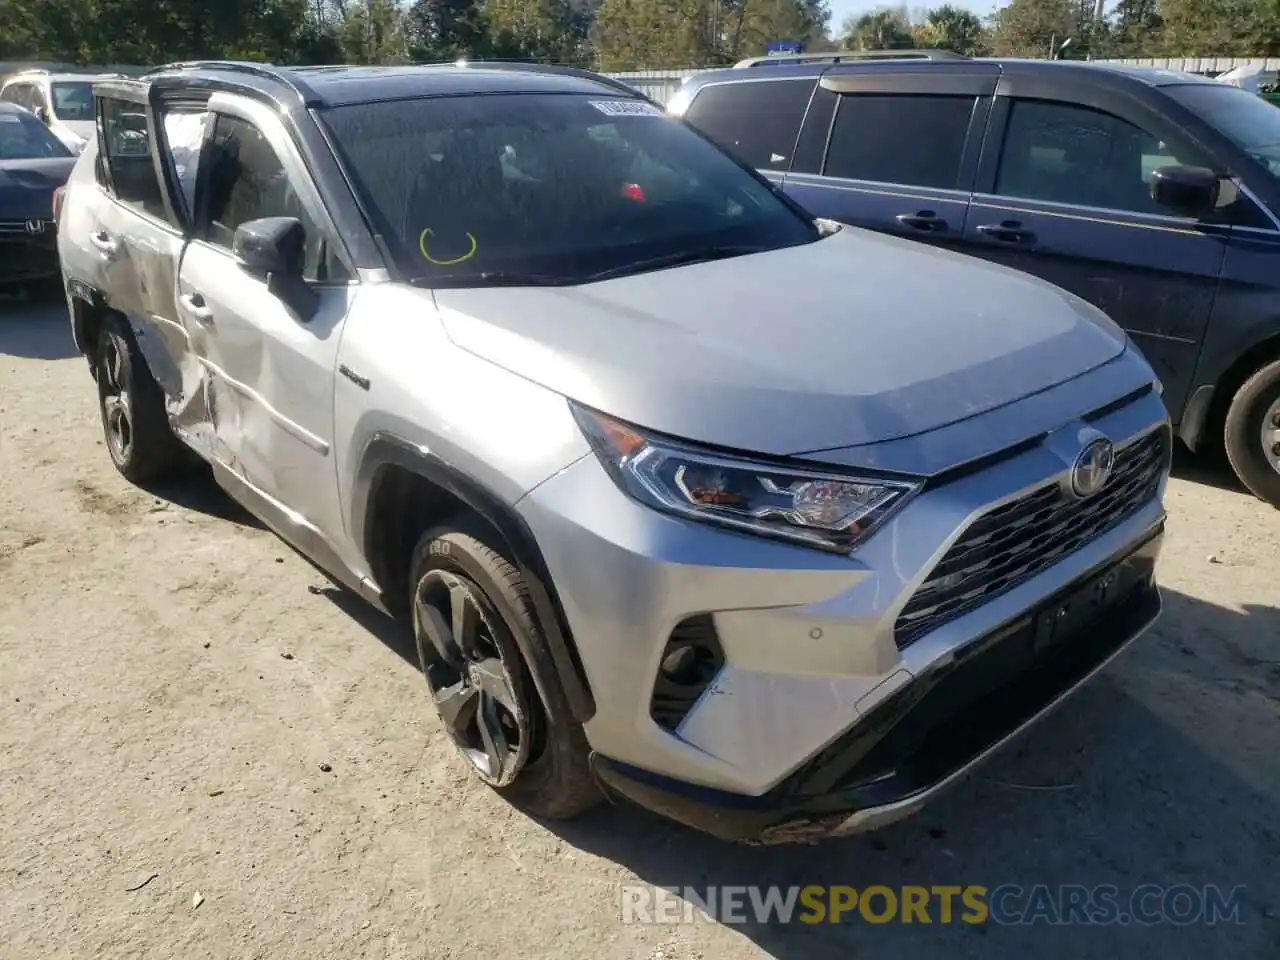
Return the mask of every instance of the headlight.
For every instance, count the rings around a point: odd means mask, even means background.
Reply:
[[[675,441],[652,437],[637,428],[573,404],[571,409],[594,451],[617,484],[632,497],[651,507],[684,517],[847,554],[919,490],[919,482],[846,475],[749,461],[700,450]]]

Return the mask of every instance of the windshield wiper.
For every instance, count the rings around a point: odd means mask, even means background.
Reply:
[[[415,286],[444,289],[457,288],[501,287],[518,287],[523,286],[536,287],[559,286],[582,282],[571,277],[543,274],[498,270],[467,273],[443,274],[416,278],[411,281]]]
[[[777,249],[773,246],[759,245],[724,245],[687,250],[624,264],[585,277],[581,282],[588,283],[683,265],[724,259]]]

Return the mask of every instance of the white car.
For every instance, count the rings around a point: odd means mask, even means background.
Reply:
[[[75,153],[79,153],[87,141],[95,135],[94,105],[92,87],[93,75],[52,73],[46,70],[32,70],[12,75],[0,87],[0,101],[11,102],[26,108],[42,120],[54,135]]]

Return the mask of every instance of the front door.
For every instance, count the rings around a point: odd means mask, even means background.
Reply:
[[[1163,381],[1165,401],[1175,421],[1180,418],[1213,306],[1230,237],[1228,224],[1199,222],[1157,206],[1149,194],[1153,170],[1168,165],[1213,166],[1212,161],[1155,117],[1141,117],[1141,123],[1098,108],[1050,98],[998,97],[979,184],[971,205],[965,237],[970,252],[1033,274],[1069,290],[1102,309],[1131,336]]]
[[[259,103],[218,93],[210,100],[210,127],[200,155],[194,235],[181,263],[178,298],[184,316],[193,329],[193,341],[208,379],[208,416],[214,437],[213,458],[258,496],[267,497],[268,513],[290,518],[286,536],[296,537],[300,528],[315,528],[331,539],[342,527],[332,450],[333,380],[342,325],[354,289],[332,227],[297,150],[274,112]],[[300,318],[268,289],[266,278],[248,272],[231,250],[240,225],[265,217],[295,217],[302,222],[309,242],[306,275],[320,302],[313,317]]]

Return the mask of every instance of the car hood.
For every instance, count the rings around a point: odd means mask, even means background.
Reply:
[[[1057,287],[1009,269],[921,244],[847,227],[815,243],[577,286],[438,290],[435,295],[446,331],[458,346],[597,410],[665,434],[729,448],[782,455],[881,442],[921,433],[1001,407],[1097,368],[1125,350],[1125,335],[1099,311]]]
[[[53,194],[56,188],[65,184],[76,161],[75,157],[0,161],[0,221],[10,221],[51,218]]]

